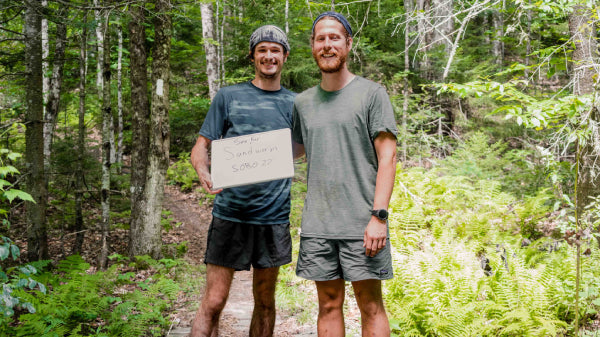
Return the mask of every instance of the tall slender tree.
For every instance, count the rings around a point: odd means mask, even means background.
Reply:
[[[80,253],[83,245],[84,235],[83,203],[85,175],[83,167],[86,149],[85,148],[85,136],[86,132],[85,121],[85,115],[86,109],[85,105],[86,99],[87,45],[87,10],[83,16],[83,21],[82,30],[80,34],[79,67],[79,87],[78,127],[77,150],[77,159],[75,177],[75,227],[76,238],[73,248],[73,253]]]
[[[106,9],[102,18],[103,34],[103,47],[104,51],[101,71],[102,73],[102,170],[101,195],[101,206],[102,210],[101,223],[101,248],[99,258],[99,266],[103,269],[107,268],[109,246],[108,237],[110,229],[110,188],[112,156],[112,152],[111,139],[114,132],[112,115],[110,83],[111,79],[110,54],[110,34],[108,34],[110,26],[110,12]]]
[[[597,38],[592,9],[581,3],[574,6],[573,12],[569,16],[569,29],[573,43],[575,47],[572,57],[572,74],[573,94],[578,95],[587,95],[595,92],[594,86],[600,83],[600,73],[593,68],[599,61]],[[583,117],[583,122],[591,133],[581,150],[577,194],[577,208],[581,213],[590,201],[589,197],[600,195],[600,169],[597,158],[600,153],[600,113],[597,105],[590,104]]]
[[[43,146],[43,112],[42,69],[41,14],[40,2],[36,0],[25,0],[24,24],[26,69],[26,103],[27,109],[25,118],[26,130],[25,138],[26,142],[25,160],[27,168],[26,183],[26,190],[36,202],[26,202],[28,234],[28,242],[27,253],[29,260],[47,259],[48,253],[46,214],[47,189],[45,182]]]
[[[67,37],[67,27],[65,21],[68,12],[64,4],[60,4],[60,9],[55,17],[56,25],[56,30],[54,54],[54,58],[52,64],[52,70],[50,79],[45,107],[44,140],[44,152],[46,169],[46,177],[50,169],[50,161],[54,130],[56,125],[56,120],[59,112],[61,91],[63,79],[63,71],[65,63],[65,56]]]
[[[219,88],[218,79],[218,58],[217,47],[215,44],[216,39],[215,36],[215,26],[213,6],[212,1],[201,3],[202,28],[203,34],[203,40],[206,57],[206,72],[208,80],[209,92],[209,96],[212,101]]]
[[[149,120],[150,112],[147,85],[148,81],[147,66],[147,60],[145,24],[145,2],[141,2],[130,7],[129,37],[130,69],[132,125],[131,176],[131,209],[129,251],[130,256],[135,256],[142,248],[138,239],[143,231],[145,218],[142,216],[147,208],[144,191],[148,164],[149,134]]]

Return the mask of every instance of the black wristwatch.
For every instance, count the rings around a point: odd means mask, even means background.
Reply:
[[[371,214],[381,220],[386,221],[388,218],[388,211],[384,209],[379,209],[375,210],[371,210]]]

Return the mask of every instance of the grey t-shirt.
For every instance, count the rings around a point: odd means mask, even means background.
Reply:
[[[357,76],[341,90],[333,92],[324,91],[320,86],[313,87],[296,96],[294,104],[292,134],[293,140],[304,145],[308,162],[308,189],[303,210],[301,236],[312,237],[342,239],[362,239],[367,225],[371,217],[370,211],[373,205],[378,161],[373,141],[380,132],[389,132],[397,136],[396,124],[392,104],[383,86],[361,77]]]

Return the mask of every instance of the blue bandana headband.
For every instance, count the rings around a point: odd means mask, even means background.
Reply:
[[[352,36],[352,30],[348,21],[343,15],[337,12],[332,11],[328,11],[321,14],[314,20],[312,28],[312,33],[314,34],[315,27],[318,22],[319,21],[323,18],[326,17],[330,17],[334,18],[342,24],[348,33],[351,38]]]

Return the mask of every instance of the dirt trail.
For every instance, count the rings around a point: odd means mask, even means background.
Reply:
[[[164,208],[172,212],[171,217],[182,224],[178,229],[178,235],[188,242],[189,249],[185,258],[194,263],[203,263],[203,258],[206,245],[206,235],[211,218],[211,207],[206,205],[199,205],[199,201],[194,193],[182,193],[174,186],[165,186],[165,193]],[[235,272],[229,298],[221,318],[220,327],[220,337],[240,337],[247,336],[253,308],[252,281],[252,271]],[[274,335],[284,337],[303,337],[316,336],[316,326],[299,326],[293,317],[282,317],[279,311]],[[177,326],[173,327],[168,336],[187,336],[190,330],[190,326],[195,314],[190,308],[177,313],[180,320]]]

